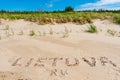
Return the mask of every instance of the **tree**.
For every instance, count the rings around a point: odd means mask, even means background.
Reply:
[[[74,8],[70,6],[66,7],[65,10],[66,12],[70,12],[74,11]]]

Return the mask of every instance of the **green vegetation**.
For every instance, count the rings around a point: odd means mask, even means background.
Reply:
[[[120,24],[120,11],[102,11],[104,10],[96,11],[80,11],[82,12],[73,11],[72,7],[66,7],[65,11],[61,11],[45,12],[12,12],[0,11],[0,20],[1,18],[4,19],[15,20],[20,19],[24,19],[28,21],[35,22],[39,23],[37,24],[42,24],[42,25],[46,24],[61,23],[65,23],[70,22],[79,24],[92,23],[92,19],[99,19],[103,20],[105,19],[109,19],[114,20],[112,21],[118,24]]]
[[[114,18],[113,19],[115,23],[120,24],[120,14],[114,14]]]
[[[114,30],[108,29],[107,31],[110,35],[115,36],[116,33],[118,33]]]
[[[9,30],[9,25],[6,25],[4,29],[5,30]]]
[[[69,37],[69,33],[72,31],[67,29],[69,28],[65,27],[62,37],[62,38],[66,38]]]
[[[87,29],[86,32],[95,33],[99,32],[98,31],[97,28],[94,24],[90,24],[88,27],[88,31]]]
[[[30,36],[34,36],[35,34],[34,30],[31,30],[29,33]]]
[[[65,10],[66,12],[70,12],[74,11],[74,8],[70,6],[66,7]]]

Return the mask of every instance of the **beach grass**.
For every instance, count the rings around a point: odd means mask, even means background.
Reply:
[[[65,23],[70,22],[79,24],[92,23],[92,20],[95,19],[99,19],[103,20],[106,19],[110,19],[114,22],[118,24],[120,24],[120,12],[115,12],[117,13],[113,12],[0,12],[0,17],[1,19],[5,19],[14,20],[23,19],[27,21],[36,22],[39,24],[43,24],[42,25],[46,24],[61,23]]]

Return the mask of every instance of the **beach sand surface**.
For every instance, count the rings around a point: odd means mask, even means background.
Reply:
[[[120,25],[116,24],[113,23],[107,20],[101,20],[97,19],[99,20],[93,20],[94,25],[98,28],[98,33],[90,33],[86,32],[87,28],[88,28],[89,24],[80,25],[71,23],[59,24],[55,24],[53,25],[49,24],[43,25],[39,25],[36,23],[26,21],[22,20],[8,21],[10,20],[1,20],[0,27],[0,38],[1,36],[0,43],[0,80],[120,80],[120,33],[119,35],[120,29]],[[110,35],[107,31],[108,29],[112,29],[110,30],[116,31],[114,36]],[[34,36],[30,36],[30,31],[34,31],[35,35]]]

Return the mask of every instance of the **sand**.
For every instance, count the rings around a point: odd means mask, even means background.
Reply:
[[[120,25],[115,24],[107,20],[102,20],[102,21],[98,19],[99,20],[93,20],[95,26],[97,26],[99,32],[97,33],[89,33],[85,32],[85,31],[89,25],[90,24],[79,25],[71,23],[59,24],[55,24],[53,25],[49,24],[43,25],[39,25],[35,23],[22,20],[8,21],[10,20],[1,20],[0,27],[0,33],[1,37],[0,42],[0,80],[119,80],[120,78],[120,36],[119,38],[120,34],[119,35],[120,29]],[[109,29],[116,31],[115,35],[113,36],[106,31]],[[29,35],[30,30],[33,30],[35,33],[34,37]],[[9,29],[8,29],[4,26],[9,25]],[[64,33],[67,29],[68,33]]]

